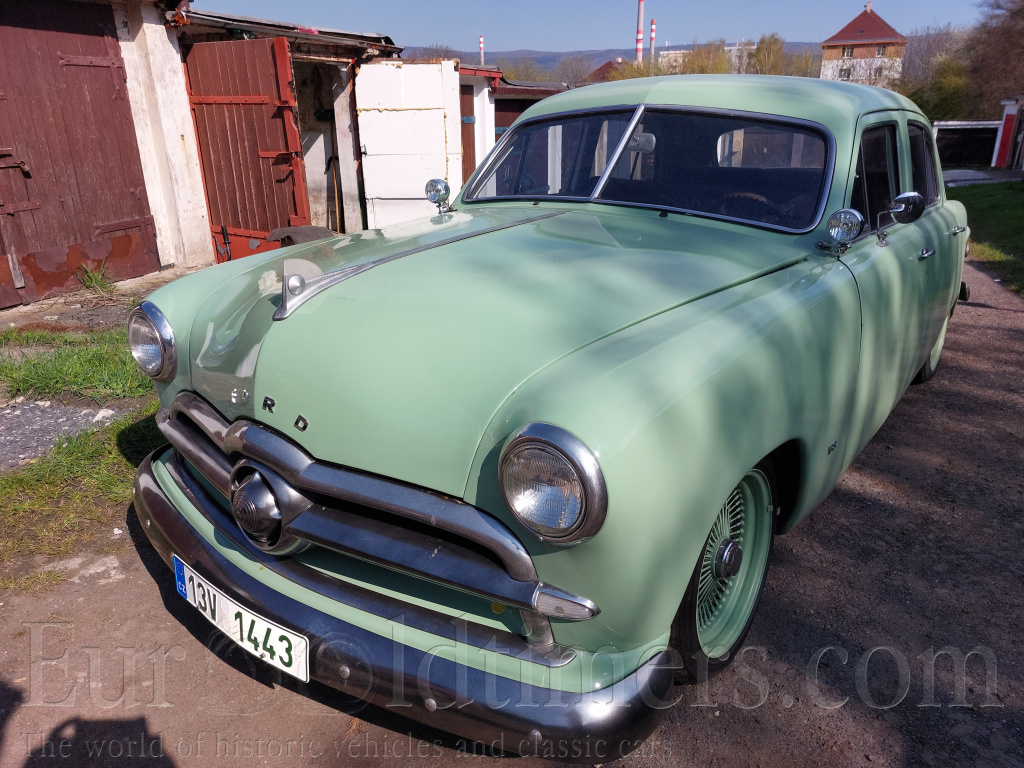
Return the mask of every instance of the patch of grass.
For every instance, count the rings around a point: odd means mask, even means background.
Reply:
[[[36,554],[59,556],[69,554],[92,529],[121,515],[125,506],[131,501],[131,489],[137,467],[145,456],[165,442],[152,417],[159,405],[154,401],[141,411],[118,419],[105,428],[76,435],[60,442],[50,454],[23,468],[0,476],[0,564],[18,555]]]
[[[51,398],[65,394],[89,398],[101,403],[107,400],[142,396],[153,391],[153,384],[137,367],[128,349],[127,332],[123,329],[84,333],[31,329],[9,328],[0,333],[0,381],[5,382],[8,396],[24,395],[40,398]],[[39,353],[26,356],[13,354],[13,350],[26,347],[43,348]]]
[[[960,200],[966,206],[972,239],[971,246],[971,259],[987,266],[1001,278],[1004,285],[1019,294],[1024,296],[1024,182],[1016,181],[994,184],[982,184],[951,188],[946,191],[951,199]]]
[[[0,578],[0,591],[12,589],[22,591],[43,592],[63,582],[66,577],[57,570],[36,572],[26,575]]]
[[[108,294],[114,290],[114,284],[106,277],[106,264],[104,260],[97,269],[93,269],[86,264],[80,266],[76,276],[85,289],[99,293]]]

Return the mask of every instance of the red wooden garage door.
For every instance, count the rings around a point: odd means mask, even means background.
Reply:
[[[77,275],[83,264],[95,270],[105,265],[107,277],[120,280],[160,269],[124,72],[110,6],[59,0],[0,0],[0,307],[30,301],[81,287]]]
[[[310,223],[300,136],[296,119],[292,72],[286,38],[195,43],[185,56],[190,96],[199,145],[213,240],[220,262],[279,246],[265,241],[272,229]]]

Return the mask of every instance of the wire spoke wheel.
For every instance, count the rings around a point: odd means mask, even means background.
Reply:
[[[698,566],[695,604],[697,639],[704,654],[711,659],[727,657],[745,634],[757,604],[768,563],[772,540],[773,508],[772,489],[764,472],[754,468],[746,475],[732,492],[714,520]]]

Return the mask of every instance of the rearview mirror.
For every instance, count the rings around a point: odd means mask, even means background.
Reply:
[[[653,133],[636,132],[631,137],[626,147],[626,151],[634,151],[644,153],[649,153],[654,151],[656,143],[656,137]]]

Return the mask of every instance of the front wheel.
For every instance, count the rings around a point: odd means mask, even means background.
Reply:
[[[747,473],[731,493],[715,518],[672,627],[673,643],[682,655],[684,667],[692,679],[703,681],[725,668],[743,643],[752,622],[764,584],[773,547],[776,498],[774,475],[770,461],[764,460]]]

